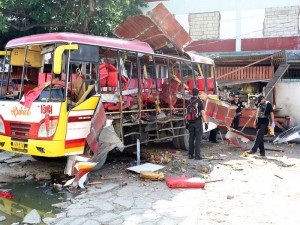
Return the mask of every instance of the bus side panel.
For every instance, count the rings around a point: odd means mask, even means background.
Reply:
[[[82,154],[84,149],[85,144],[87,135],[90,133],[91,120],[93,116],[96,107],[99,100],[99,96],[95,96],[88,99],[84,102],[75,107],[69,112],[68,116],[66,136],[65,145],[66,153],[64,154],[69,155]]]

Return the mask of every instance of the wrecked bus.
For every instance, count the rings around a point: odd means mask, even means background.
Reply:
[[[0,94],[0,149],[11,152],[26,154],[36,157],[56,157],[76,155],[94,155],[99,152],[97,160],[104,164],[108,151],[116,148],[123,149],[137,144],[137,140],[144,144],[154,141],[172,140],[176,148],[188,149],[188,137],[185,123],[185,108],[186,102],[191,96],[191,91],[195,86],[203,93],[207,114],[213,124],[212,129],[219,123],[230,124],[235,112],[227,105],[216,100],[217,92],[213,60],[188,52],[178,56],[165,55],[156,53],[147,43],[72,33],[49,33],[18,38],[8,42],[5,51],[10,60],[3,61],[3,65],[8,64],[18,59],[20,73],[16,74],[11,70],[1,73],[1,89],[5,88]],[[30,79],[38,84],[31,90],[24,92],[24,82],[15,90],[7,90],[2,84],[16,78],[23,80]],[[205,95],[214,96],[215,100]]]

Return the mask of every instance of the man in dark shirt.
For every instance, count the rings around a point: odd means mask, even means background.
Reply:
[[[189,159],[193,159],[195,155],[195,160],[199,160],[202,159],[200,153],[200,145],[202,137],[203,131],[202,118],[205,125],[205,129],[207,130],[208,129],[208,125],[203,104],[199,97],[198,98],[199,90],[195,87],[192,91],[192,95],[193,95],[187,105],[191,103],[195,104],[195,106],[198,110],[197,111],[198,114],[194,121],[190,122],[188,127],[189,133]]]
[[[239,100],[239,96],[240,95],[236,94],[233,101],[229,102],[233,105],[237,106],[236,113],[236,114],[232,122],[232,123],[231,127],[237,130],[238,130],[239,126],[240,119],[242,112],[245,107],[245,105]]]
[[[270,102],[266,101],[265,97],[261,95],[261,96],[258,97],[257,103],[257,114],[255,123],[252,125],[257,129],[257,133],[256,137],[255,142],[252,148],[248,153],[251,154],[257,153],[256,152],[259,147],[260,151],[260,156],[265,156],[264,140],[264,136],[268,131],[269,120],[271,119],[271,127],[275,128],[275,125],[274,116],[272,104]]]

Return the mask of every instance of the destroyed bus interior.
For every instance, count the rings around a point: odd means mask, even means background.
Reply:
[[[126,147],[136,145],[136,140],[140,139],[141,143],[147,143],[151,141],[156,141],[172,139],[177,147],[187,149],[187,140],[185,126],[185,110],[186,100],[191,98],[191,91],[195,86],[195,82],[200,91],[204,93],[215,94],[213,65],[195,63],[186,58],[173,57],[164,55],[139,53],[130,51],[118,50],[108,48],[100,47],[99,59],[99,67],[92,68],[92,75],[98,77],[96,74],[99,73],[99,87],[101,96],[101,101],[105,110],[107,118],[111,119],[115,130]]]

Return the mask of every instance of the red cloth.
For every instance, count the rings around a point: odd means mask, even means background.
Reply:
[[[6,198],[9,199],[15,198],[15,196],[10,194],[11,193],[5,192],[0,192],[0,197]]]
[[[169,188],[204,188],[205,184],[205,182],[200,178],[199,178],[182,177],[178,178],[167,178],[165,179],[166,183]]]
[[[36,88],[34,89],[29,91],[25,94],[24,95],[20,102],[20,104],[21,104],[27,108],[30,108],[34,100],[36,100],[39,96],[40,95],[44,88],[44,86],[40,86],[42,87]]]

